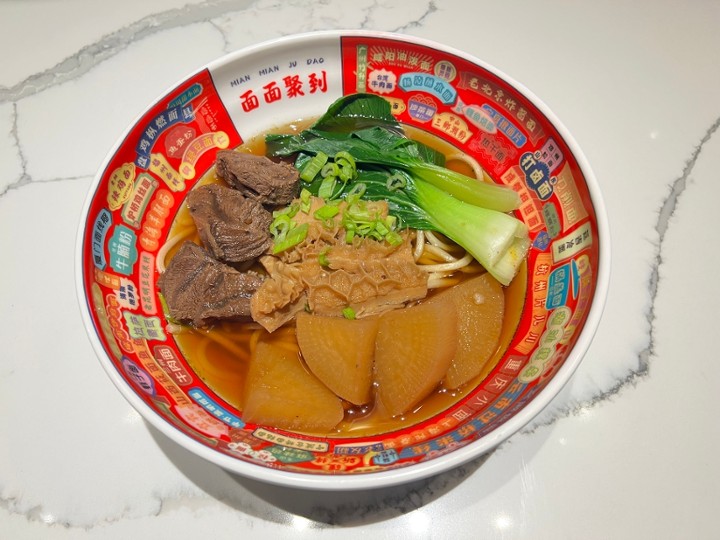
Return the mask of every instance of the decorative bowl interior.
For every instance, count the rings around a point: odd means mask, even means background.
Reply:
[[[137,118],[107,156],[88,195],[78,237],[77,286],[86,327],[100,361],[118,389],[146,420],[180,445],[230,471],[276,484],[319,489],[357,489],[395,484],[439,473],[488,451],[526,424],[557,394],[579,364],[598,325],[608,286],[609,250],[607,224],[597,183],[578,145],[550,110],[527,89],[477,58],[442,45],[404,35],[362,31],[332,31],[288,37],[245,49],[217,60],[171,88]],[[356,437],[316,437],[243,422],[242,412],[224,400],[193,371],[168,328],[156,286],[158,253],[187,193],[213,165],[217,150],[234,148],[273,127],[320,116],[337,97],[358,92],[375,93],[388,100],[398,121],[432,134],[476,159],[497,182],[514,188],[524,201],[515,215],[527,225],[532,243],[519,289],[520,317],[503,355],[489,373],[451,405],[432,416],[391,431]]]

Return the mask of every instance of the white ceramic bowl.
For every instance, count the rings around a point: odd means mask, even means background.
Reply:
[[[117,389],[148,422],[181,446],[227,470],[270,483],[313,489],[344,490],[388,486],[440,473],[486,453],[524,426],[552,400],[577,368],[598,325],[607,292],[610,254],[608,226],[598,184],[580,148],[553,113],[531,91],[478,58],[439,44],[409,36],[365,31],[326,31],[278,39],[229,54],[177,83],[140,114],[111,150],[95,178],[84,208],[77,248],[77,287],[85,324],[98,357]],[[156,288],[155,259],[187,191],[212,166],[217,149],[232,148],[274,126],[320,115],[335,98],[355,92],[377,93],[389,100],[399,121],[431,132],[473,157],[498,181],[519,191],[524,201],[516,215],[528,225],[533,243],[528,259],[522,319],[506,352],[492,372],[452,407],[416,425],[389,433],[351,439],[310,437],[243,422],[241,413],[220,398],[190,368],[167,329]]]

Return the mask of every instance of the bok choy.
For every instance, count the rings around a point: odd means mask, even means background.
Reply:
[[[392,113],[388,102],[382,97],[370,94],[354,94],[338,99],[309,129],[293,135],[270,135],[266,136],[267,154],[273,156],[297,156],[295,163],[300,172],[304,187],[314,195],[322,194],[325,198],[343,198],[359,184],[363,185],[363,198],[369,200],[384,200],[388,202],[390,213],[397,218],[399,226],[440,232],[463,247],[499,281],[506,286],[513,279],[528,251],[530,243],[527,226],[508,213],[518,208],[520,202],[518,194],[509,188],[468,177],[444,167],[444,156],[431,148],[407,137]],[[340,171],[351,160],[356,170],[351,182],[344,178],[332,186],[328,186],[327,176],[317,172],[336,159],[328,156],[336,156]]]

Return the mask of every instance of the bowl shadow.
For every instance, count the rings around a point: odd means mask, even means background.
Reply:
[[[345,491],[322,491],[274,485],[231,473],[199,457],[183,448],[146,422],[149,432],[161,450],[183,475],[209,496],[238,511],[266,521],[288,524],[297,516],[313,522],[313,527],[355,526],[387,520],[409,513],[428,504],[454,489],[477,471],[490,458],[493,450],[461,466],[431,477],[395,486],[372,489]]]
[[[391,519],[409,513],[430,503],[452,490],[467,478],[489,458],[489,453],[467,464],[447,472],[421,480],[395,486],[375,489],[348,491],[313,491],[282,488],[244,479],[238,481],[249,491],[263,500],[290,513],[327,526],[354,526],[368,524]]]

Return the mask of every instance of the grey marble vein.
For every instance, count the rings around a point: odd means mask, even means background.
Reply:
[[[649,371],[650,359],[654,356],[655,344],[654,338],[655,302],[660,282],[659,270],[663,262],[663,252],[664,240],[680,198],[687,188],[688,179],[691,175],[696,164],[701,155],[703,149],[720,127],[720,118],[717,118],[702,137],[699,143],[686,163],[681,175],[672,182],[669,193],[660,209],[655,229],[658,236],[655,256],[649,280],[649,288],[651,296],[651,302],[649,310],[646,316],[649,323],[650,329],[648,345],[639,355],[640,365],[639,376],[645,376]]]
[[[166,30],[208,20],[225,14],[230,11],[240,10],[252,5],[253,0],[217,0],[195,5],[189,4],[181,8],[172,9],[149,15],[111,33],[101,39],[82,48],[76,53],[50,68],[30,76],[24,80],[10,87],[0,86],[0,103],[17,100],[41,92],[50,87],[79,77],[100,63],[114,56],[133,42]]]
[[[22,149],[18,134],[18,120],[17,104],[13,103],[11,134],[12,141],[20,161],[21,173],[18,179],[4,187],[4,189],[0,190],[0,197],[1,197],[10,190],[19,188],[32,182],[32,180],[27,172],[27,161]]]
[[[422,26],[429,17],[439,9],[435,0],[431,0],[428,4],[426,10],[418,18],[407,23],[401,26],[395,28],[391,31],[400,33],[404,33],[408,31]]]
[[[717,118],[702,136],[698,144],[686,162],[681,174],[670,184],[668,193],[662,203],[654,229],[657,234],[655,245],[655,255],[648,275],[648,288],[650,299],[649,307],[645,316],[650,326],[646,345],[638,354],[638,367],[607,390],[597,393],[593,398],[575,403],[568,403],[552,410],[552,415],[546,418],[542,416],[521,432],[526,434],[533,433],[538,427],[551,425],[563,417],[577,416],[600,403],[610,399],[635,386],[641,381],[649,376],[652,360],[655,355],[655,324],[656,317],[655,306],[660,283],[660,269],[664,261],[664,242],[673,216],[682,196],[688,187],[688,180],[706,145],[720,128],[720,118]]]

